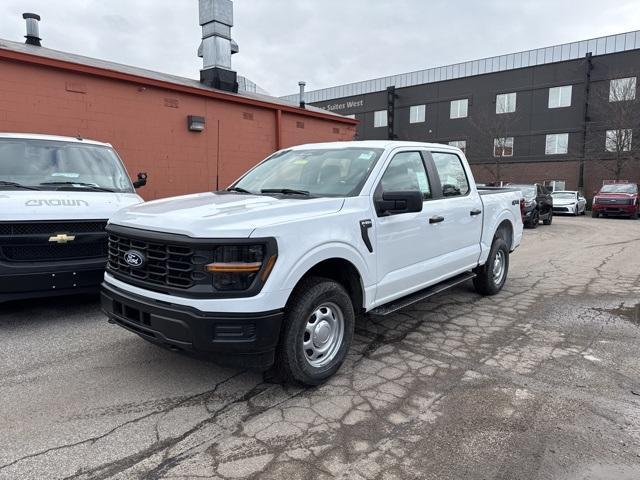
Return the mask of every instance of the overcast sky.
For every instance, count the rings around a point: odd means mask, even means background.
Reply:
[[[600,0],[538,0],[534,2],[514,0],[235,0],[235,25],[232,36],[240,45],[240,53],[233,57],[233,68],[274,95],[296,93],[298,80],[306,80],[310,90],[490,56],[640,29],[640,11],[637,0],[619,0],[607,2]],[[0,4],[0,38],[22,42],[25,28],[20,14],[26,10],[42,15],[40,30],[44,46],[51,48],[198,79],[201,60],[195,55],[200,39],[197,0],[2,0]]]

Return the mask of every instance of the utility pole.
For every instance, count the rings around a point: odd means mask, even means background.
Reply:
[[[588,125],[590,121],[589,110],[589,98],[591,83],[591,71],[593,70],[592,53],[588,52],[585,56],[585,68],[584,91],[583,121],[582,142],[582,153],[579,165],[578,184],[578,188],[584,195],[584,172],[587,149],[587,141]]]
[[[395,100],[396,100],[397,96],[395,92],[395,86],[391,86],[387,88],[387,116],[388,138],[389,140],[393,140],[398,137],[395,135],[394,126]]]

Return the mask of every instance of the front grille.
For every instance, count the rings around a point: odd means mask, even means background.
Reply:
[[[597,198],[595,203],[601,205],[633,205],[634,201],[634,199],[619,198],[613,198],[609,199],[605,198]]]
[[[0,235],[32,235],[53,234],[62,232],[69,233],[82,233],[103,232],[106,225],[106,221],[91,221],[87,222],[43,222],[45,223],[36,222],[0,223]]]
[[[6,222],[0,223],[0,259],[9,262],[41,262],[80,260],[105,258],[107,254],[106,231],[105,233],[106,220],[91,220],[70,222],[64,221],[32,222]],[[49,241],[51,237],[62,233],[75,237],[72,241],[61,244]]]
[[[82,244],[73,244],[59,245],[60,244],[30,246],[31,245],[10,246],[6,246],[2,249],[5,257],[10,261],[34,261],[80,259],[86,259],[106,256],[107,252],[106,241],[97,242]]]
[[[182,289],[188,289],[204,277],[201,264],[196,272],[196,258],[194,250],[188,246],[148,241],[130,238],[110,233],[108,247],[108,270],[118,275],[123,275],[147,283],[159,286],[164,286]],[[140,267],[133,267],[125,262],[125,255],[129,250],[134,250],[144,254],[145,261]]]

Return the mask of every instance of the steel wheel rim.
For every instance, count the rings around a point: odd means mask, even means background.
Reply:
[[[493,264],[493,269],[492,271],[494,284],[498,285],[501,282],[504,275],[505,267],[505,255],[502,250],[498,250],[496,253]]]
[[[302,345],[305,358],[308,364],[316,368],[325,366],[331,362],[336,356],[342,343],[344,336],[344,315],[340,307],[336,304],[332,302],[324,302],[317,307],[312,313],[307,320],[303,334]]]

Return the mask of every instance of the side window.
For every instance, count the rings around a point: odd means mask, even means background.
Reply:
[[[411,191],[422,191],[424,200],[431,198],[431,190],[425,168],[420,153],[416,152],[403,152],[396,154],[388,166],[381,180],[382,192]]]
[[[463,166],[459,157],[452,153],[431,152],[441,183],[442,191],[444,197],[459,196],[466,195],[470,190],[469,183]]]

